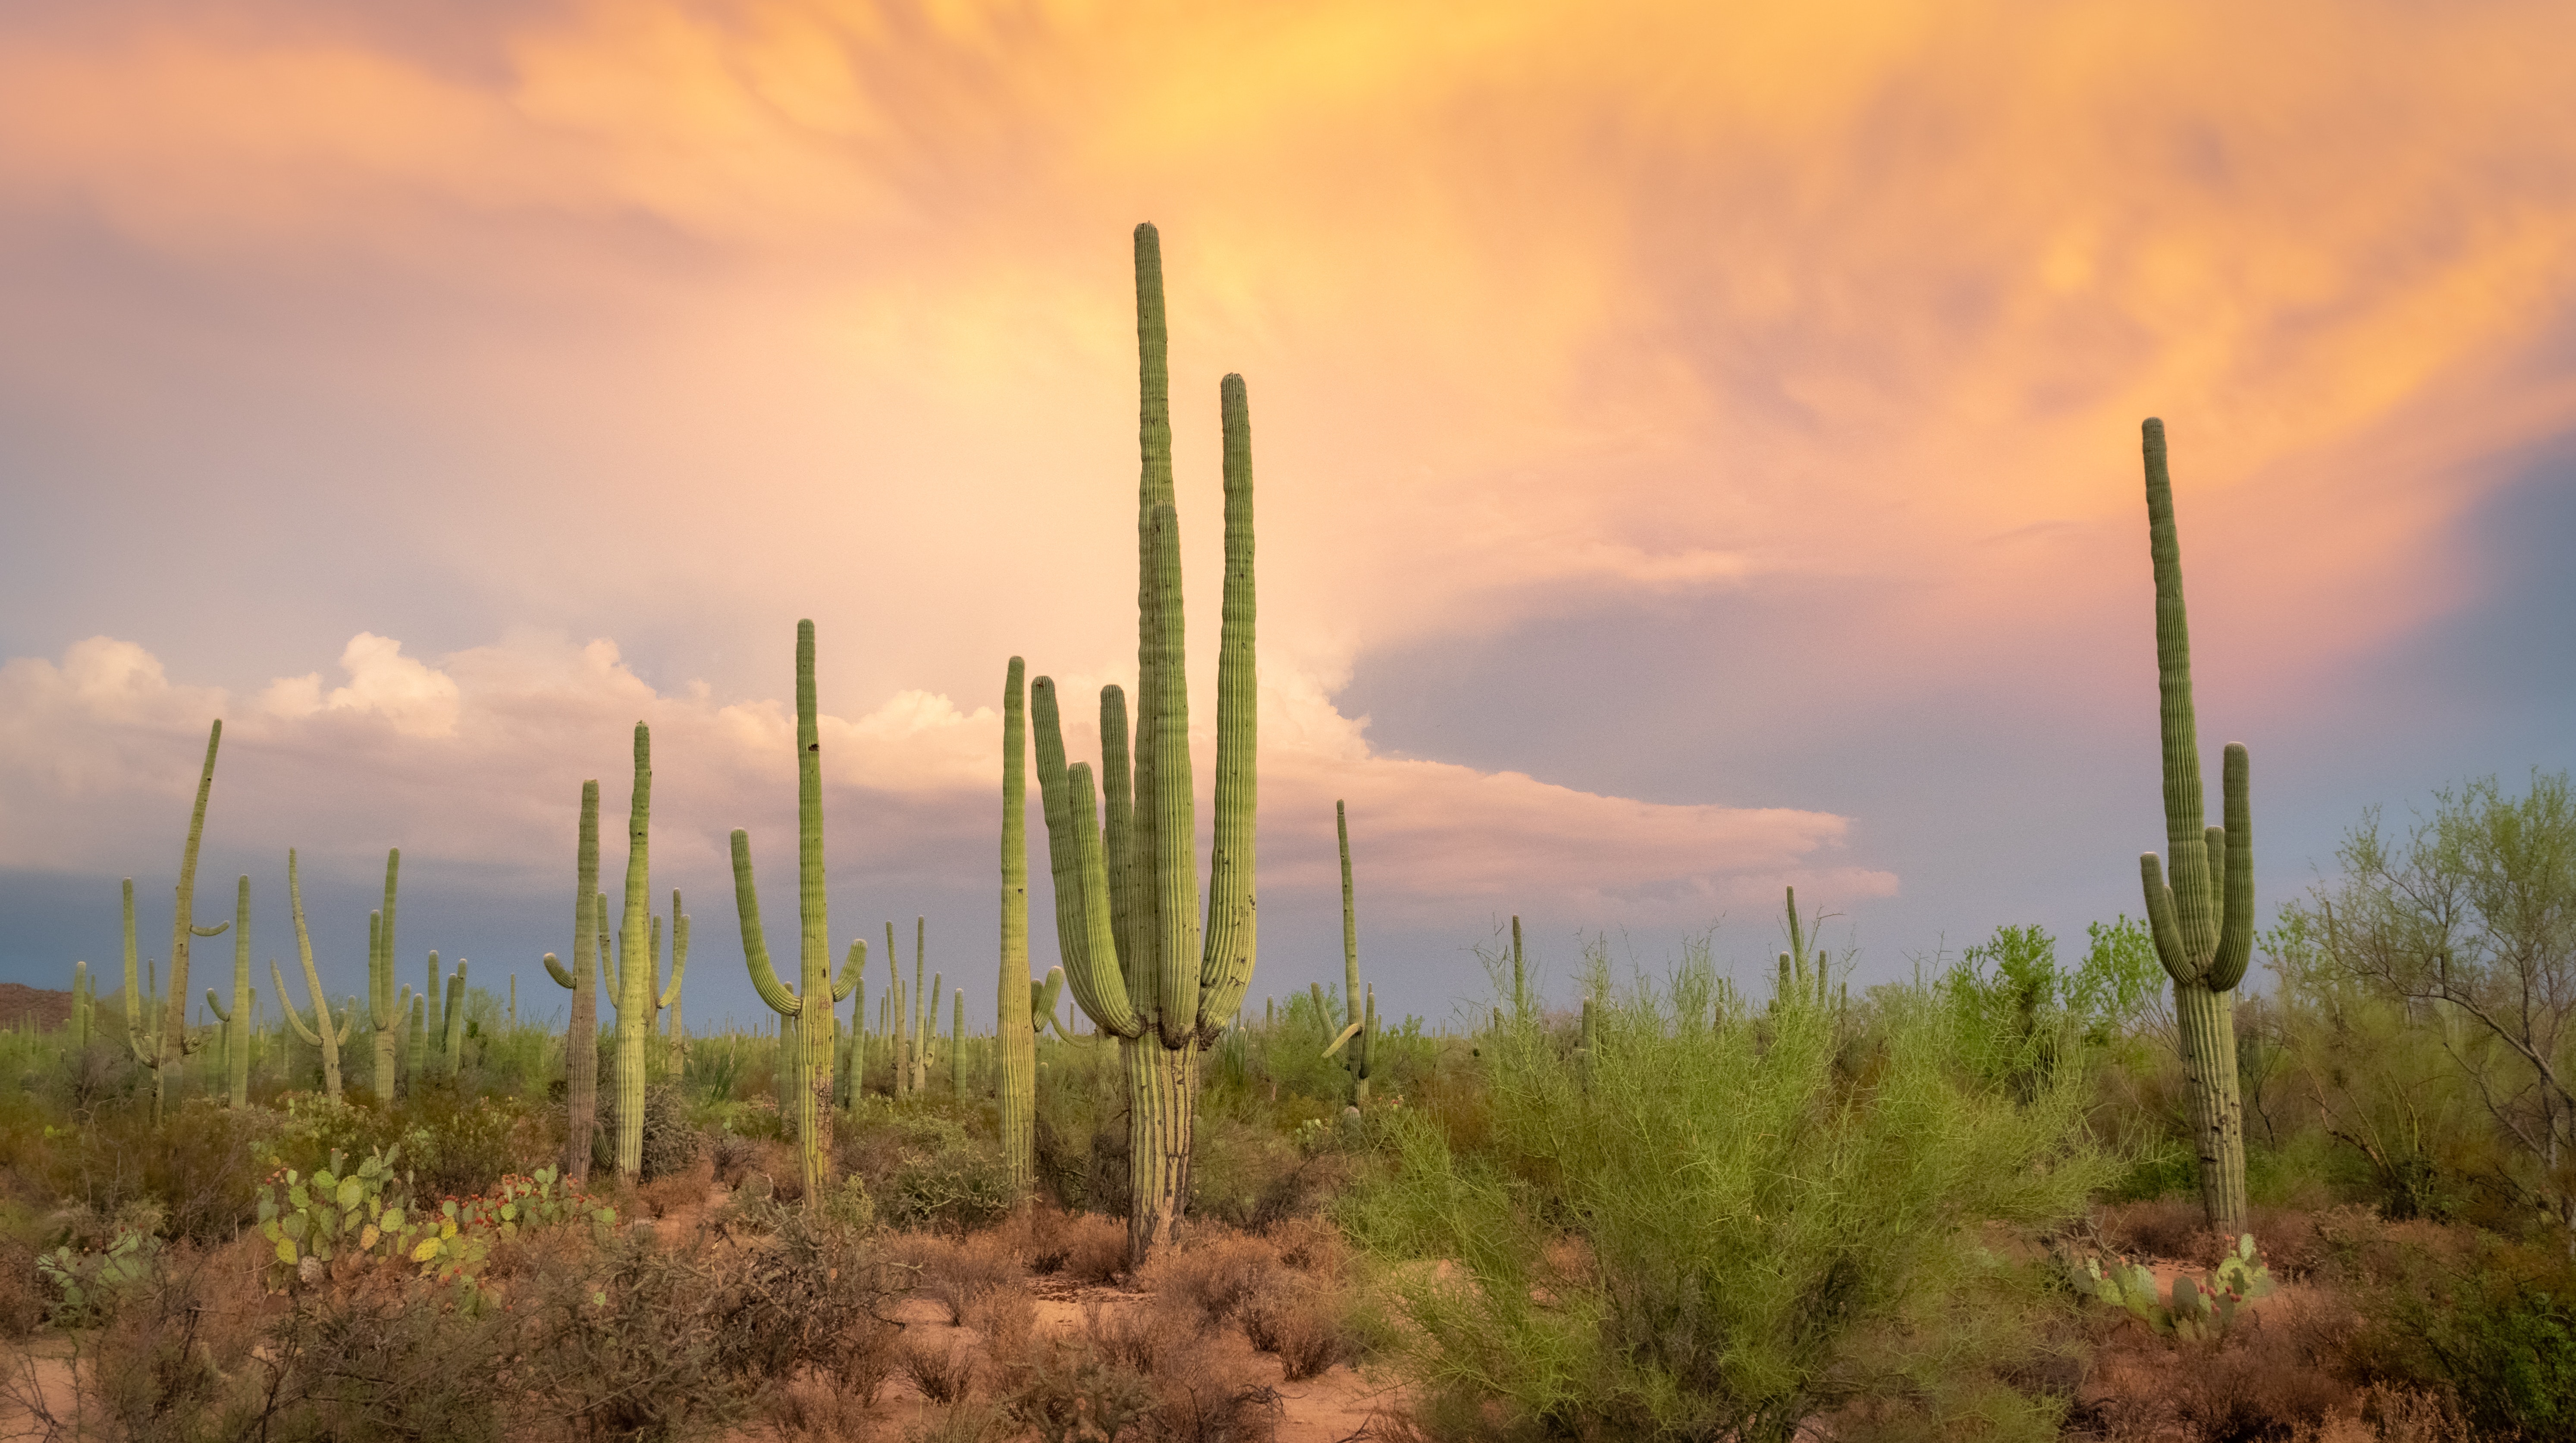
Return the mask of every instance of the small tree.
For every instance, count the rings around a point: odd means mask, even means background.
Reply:
[[[2384,833],[2376,809],[2366,814],[2338,851],[2343,876],[2316,889],[2312,929],[2320,933],[2327,964],[2380,998],[2404,1007],[2413,1025],[2438,1038],[2443,1054],[2478,1099],[2512,1159],[2499,1181],[2576,1238],[2576,1054],[2576,858],[2576,803],[2566,773],[2535,773],[2525,796],[2508,796],[2492,776],[2435,794],[2433,809],[2397,838]]]

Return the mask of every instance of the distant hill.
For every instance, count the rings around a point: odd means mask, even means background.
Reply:
[[[31,1016],[40,1028],[57,1028],[68,1024],[72,1010],[72,995],[69,991],[31,988],[19,983],[0,983],[0,1026],[15,1028],[22,1025],[22,1019]]]

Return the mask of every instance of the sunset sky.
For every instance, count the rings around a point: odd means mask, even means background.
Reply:
[[[552,1009],[537,954],[569,951],[575,812],[585,777],[623,814],[631,724],[655,731],[655,888],[688,897],[691,1019],[764,1016],[743,974],[724,837],[750,828],[775,934],[794,925],[793,624],[818,623],[835,946],[928,913],[933,963],[991,1019],[1001,680],[1013,653],[1081,699],[1133,671],[1136,390],[1130,227],[1163,233],[1202,789],[1212,751],[1219,376],[1248,378],[1258,481],[1263,734],[1258,998],[1340,975],[1332,803],[1351,804],[1365,968],[1394,1006],[1441,1019],[1484,986],[1469,949],[1520,912],[1564,1001],[1582,937],[1652,971],[1701,930],[1742,970],[1777,948],[1780,886],[1794,882],[1865,983],[2024,920],[2062,934],[2139,907],[2136,855],[2162,843],[2139,420],[2169,423],[2205,748],[2248,743],[2263,911],[2312,882],[2366,805],[2403,815],[2446,781],[2576,763],[2576,12],[2554,3],[1527,5],[95,0],[0,8],[0,978],[50,986],[117,958],[117,877],[134,876],[158,956],[206,722],[226,719],[197,905],[213,921],[252,874],[256,981],[286,960],[285,848],[299,847],[325,979],[353,993],[385,847],[405,849],[401,978],[417,986],[429,947]],[[1053,961],[1041,828],[1034,826],[1033,954]],[[229,938],[199,950],[199,985],[231,975]]]

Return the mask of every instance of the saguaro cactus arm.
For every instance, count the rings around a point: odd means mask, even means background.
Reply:
[[[271,964],[273,982],[286,1017],[295,1035],[308,1045],[320,1046],[320,1036],[304,1023],[299,1010],[292,1002],[277,961],[272,957]],[[330,1025],[326,1006],[321,1019],[325,1026]]]
[[[847,950],[841,971],[832,988],[832,1000],[835,1004],[848,999],[852,992],[863,982],[868,957],[866,939],[854,939]]]
[[[690,918],[682,912],[681,893],[675,888],[672,893],[672,947],[672,967],[669,984],[657,998],[657,1007],[665,1009],[672,1007],[679,999],[689,950]]]
[[[1220,384],[1224,503],[1224,580],[1221,608],[1217,709],[1218,737],[1214,799],[1215,816],[1204,937],[1198,1024],[1202,1041],[1210,1041],[1232,1020],[1249,985],[1256,957],[1257,676],[1252,464],[1246,387],[1242,376],[1229,373]]]
[[[1108,886],[1089,767],[1083,763],[1066,764],[1054,686],[1049,676],[1035,678],[1030,687],[1036,763],[1048,832],[1062,970],[1080,1007],[1105,1031],[1123,1038],[1137,1037],[1144,1025],[1131,1002],[1110,916]]]
[[[465,1004],[467,989],[467,962],[461,958],[453,974],[446,980],[444,1005],[438,1037],[438,1046],[452,1064],[456,1059],[463,1039]]]
[[[750,978],[765,1004],[782,1017],[795,1017],[801,1010],[802,1000],[779,980],[766,945],[746,831],[738,828],[731,833],[731,851],[743,947]]]

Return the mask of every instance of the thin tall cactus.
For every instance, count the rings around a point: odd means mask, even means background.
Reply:
[[[779,980],[764,943],[747,832],[738,828],[731,833],[733,872],[746,962],[754,987],[785,1025],[794,1022],[796,1069],[793,1097],[807,1207],[821,1207],[831,1183],[832,1069],[835,1047],[836,1005],[856,987],[865,965],[864,943],[854,944],[837,985],[830,970],[822,817],[821,772],[813,622],[799,620],[796,656],[797,744],[799,768],[799,990],[791,992]]]
[[[678,1061],[683,1041],[682,1031],[681,992],[689,952],[691,919],[683,910],[682,895],[675,887],[671,895],[671,952],[672,964],[668,985],[658,993],[658,1005],[665,1013],[663,1032],[674,1065]]]
[[[596,1037],[596,1000],[592,982],[599,944],[597,907],[599,790],[597,780],[586,780],[582,786],[578,835],[574,939],[569,970],[551,953],[544,954],[543,965],[551,978],[572,993],[566,1045],[568,1131],[564,1169],[575,1181],[586,1181],[596,1119],[597,1044]]]
[[[646,1038],[652,1034],[659,1006],[650,956],[650,896],[649,837],[651,777],[649,728],[641,720],[635,726],[623,922],[616,937],[618,963],[616,1089],[618,1134],[615,1152],[618,1175],[631,1179],[641,1177]]]
[[[2204,1210],[2211,1227],[2232,1235],[2243,1231],[2247,1213],[2244,1145],[2233,1027],[2234,992],[2249,961],[2255,923],[2247,749],[2239,743],[2225,744],[2222,771],[2223,826],[2203,827],[2205,806],[2191,684],[2188,630],[2163,422],[2151,417],[2141,427],[2155,592],[2163,791],[2171,882],[2154,852],[2143,853],[2140,864],[2146,908],[2158,957],[2174,982],[2177,1024],[2190,1088]]]
[[[432,1037],[441,1054],[441,1067],[445,1075],[453,1077],[461,1070],[462,1048],[465,1035],[465,1005],[467,994],[467,961],[460,958],[453,974],[447,979],[441,1025]]]
[[[278,996],[288,1022],[299,1037],[320,1050],[327,1098],[338,1102],[342,1091],[340,1049],[349,1039],[355,1024],[354,1009],[335,1027],[328,1010],[328,1002],[316,968],[300,892],[297,856],[292,848],[289,853],[290,908],[300,962],[315,1012],[315,1027],[305,1027],[283,977],[272,959],[272,973]]]
[[[228,1106],[239,1109],[247,1107],[248,1094],[252,1000],[249,930],[250,904],[250,878],[245,874],[238,879],[236,916],[233,923],[235,956],[233,998],[228,1008],[213,987],[207,988],[206,999],[210,1010],[222,1025],[223,1056],[228,1086]]]
[[[191,938],[218,936],[229,924],[201,927],[193,922],[195,874],[222,726],[219,718],[212,723],[175,892],[172,952],[167,993],[153,1008],[153,1019],[147,1026],[135,974],[132,918],[132,879],[125,879],[126,947],[126,1000],[128,1042],[139,1062],[154,1072],[154,1116],[157,1123],[164,1116],[171,1074],[190,1049],[185,1019]]]
[[[71,1044],[76,1051],[85,1051],[91,1041],[94,1010],[94,981],[84,960],[75,962],[72,991]]]
[[[937,979],[931,980],[927,993],[924,988],[924,971],[926,964],[926,917],[917,916],[914,982],[907,994],[911,1009],[907,1026],[906,1089],[908,1094],[924,1091],[926,1084],[927,1052],[924,1023],[924,1007],[935,1009]]]
[[[1025,799],[1026,736],[1024,661],[1013,655],[1007,666],[1004,702],[999,972],[997,982],[997,1087],[1001,1145],[1009,1194],[1014,1204],[1031,1196],[1035,1186],[1035,1009],[1027,941],[1027,849]]]
[[[407,1006],[397,989],[394,958],[395,928],[400,856],[398,847],[388,851],[383,907],[371,916],[368,971],[367,1014],[373,1034],[373,1086],[379,1102],[390,1103],[395,1095],[398,1067],[399,1032]]]
[[[1339,851],[1346,980],[1345,992],[1346,1026],[1324,1053],[1328,1058],[1348,1046],[1347,1067],[1352,1080],[1350,1099],[1352,1106],[1366,1106],[1376,1050],[1377,1032],[1373,986],[1366,988],[1365,1005],[1359,967],[1349,834],[1345,804],[1337,799],[1336,816]]]
[[[1043,676],[1032,684],[1031,706],[1065,971],[1083,1011],[1121,1044],[1130,1101],[1130,1252],[1139,1260],[1169,1240],[1187,1197],[1200,1055],[1233,1021],[1252,970],[1255,949],[1254,852],[1256,693],[1253,518],[1248,409],[1242,377],[1228,375],[1220,385],[1225,506],[1225,561],[1218,673],[1216,814],[1203,933],[1194,841],[1180,552],[1170,453],[1168,350],[1158,234],[1148,223],[1135,231],[1140,397],[1138,708],[1131,793],[1124,699],[1115,687],[1103,689],[1101,799],[1097,800],[1088,764],[1066,762],[1053,683]],[[1095,809],[1106,801],[1106,840]]]

